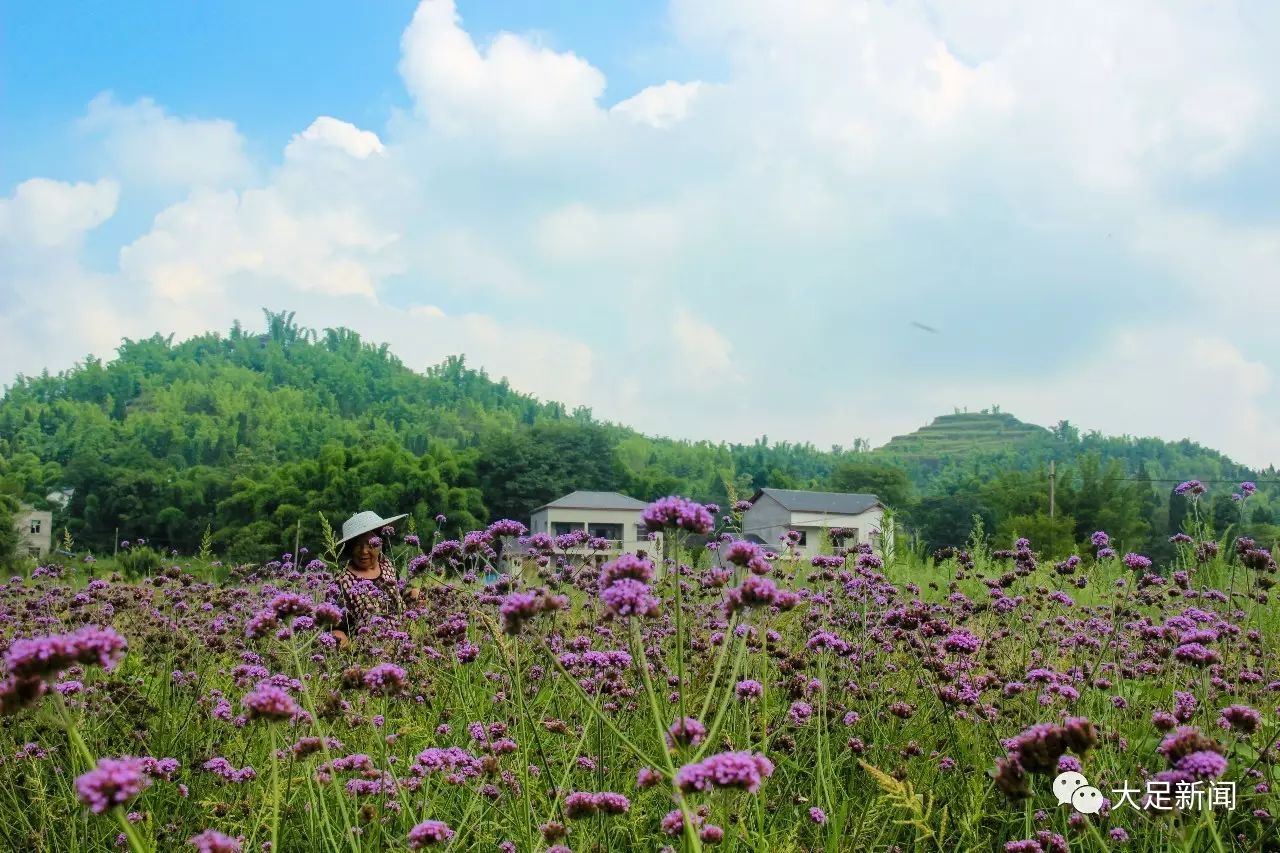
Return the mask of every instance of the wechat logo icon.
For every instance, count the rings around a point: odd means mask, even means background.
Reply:
[[[1102,790],[1090,785],[1083,774],[1073,771],[1067,771],[1059,774],[1055,779],[1052,786],[1059,805],[1070,803],[1076,811],[1085,814],[1096,814],[1102,809]]]

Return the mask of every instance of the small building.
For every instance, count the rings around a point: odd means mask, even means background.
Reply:
[[[588,536],[609,540],[609,550],[616,553],[641,549],[653,554],[660,551],[661,543],[649,540],[647,531],[641,519],[641,513],[648,506],[646,502],[614,492],[577,490],[539,507],[532,512],[530,522],[530,533],[546,533],[557,536],[577,531],[585,531]]]
[[[20,504],[19,510],[14,516],[15,524],[20,536],[20,552],[25,551],[26,555],[39,559],[48,555],[52,549],[52,511],[37,510],[28,505]]]
[[[778,547],[781,537],[790,529],[801,534],[798,549],[802,556],[811,556],[820,552],[824,533],[836,528],[844,529],[846,535],[839,544],[849,548],[867,542],[880,551],[884,507],[876,495],[762,488],[751,499],[752,506],[742,516],[742,533],[745,538],[757,537],[765,543]]]
[[[74,496],[75,490],[73,487],[66,487],[51,492],[46,496],[46,500],[62,509],[66,509]]]

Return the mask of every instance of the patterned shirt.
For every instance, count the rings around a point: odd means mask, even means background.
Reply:
[[[344,629],[349,635],[374,616],[387,616],[403,612],[405,605],[404,599],[399,589],[396,569],[388,558],[381,556],[379,562],[380,574],[371,579],[357,577],[348,567],[338,576],[338,584],[342,594],[344,614]]]

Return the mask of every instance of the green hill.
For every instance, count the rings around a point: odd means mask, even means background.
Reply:
[[[170,336],[124,341],[113,360],[91,358],[55,376],[18,377],[0,399],[0,516],[18,500],[54,511],[54,531],[68,531],[79,547],[110,551],[116,538],[146,538],[158,546],[193,552],[208,530],[215,551],[229,559],[258,559],[291,547],[297,527],[306,541],[318,542],[321,512],[334,525],[359,508],[409,513],[419,533],[452,536],[501,516],[527,520],[530,509],[575,489],[614,490],[645,500],[676,493],[724,506],[762,486],[805,489],[894,490],[896,507],[933,541],[986,512],[994,524],[1033,512],[1044,503],[1046,461],[1058,462],[1060,506],[1069,508],[1081,532],[1123,515],[1117,507],[1141,505],[1141,520],[1123,523],[1155,543],[1167,538],[1169,491],[1177,478],[1260,480],[1259,510],[1278,502],[1274,471],[1254,472],[1195,442],[1082,434],[1065,421],[1048,430],[1000,412],[946,415],[873,451],[858,439],[852,449],[758,439],[748,444],[664,439],[596,419],[589,410],[539,400],[466,365],[461,355],[418,370],[348,329],[303,329],[287,313],[266,313],[265,331],[210,332],[176,344]],[[45,496],[65,488],[74,490],[66,507],[50,503]],[[1138,483],[1108,492],[1110,482]]]
[[[1011,414],[985,411],[977,413],[961,413],[938,416],[929,424],[907,435],[894,437],[876,451],[901,457],[914,456],[936,460],[947,456],[986,452],[1016,446],[1033,446],[1050,447],[1053,442],[1053,434],[1046,428],[1022,422]]]

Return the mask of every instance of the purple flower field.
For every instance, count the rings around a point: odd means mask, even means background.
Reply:
[[[711,530],[712,509],[673,496],[650,505],[640,520],[665,535],[666,557],[596,559],[591,544],[532,535],[510,520],[444,543],[384,529],[388,554],[421,597],[402,618],[373,620],[343,649],[328,629],[341,623],[333,563],[303,552],[232,570],[228,582],[199,560],[181,560],[138,583],[53,564],[1,584],[0,849],[13,850],[363,851],[368,850],[841,850],[1176,851],[1280,849],[1273,790],[1280,784],[1280,622],[1269,597],[1278,575],[1275,557],[1245,538],[1207,544],[1205,530],[1179,539],[1176,563],[1161,566],[1098,533],[1080,555],[1040,554],[1025,538],[993,552],[979,541],[932,556],[829,547],[811,560],[773,554],[733,537],[694,549],[686,538]],[[513,575],[494,562],[499,536],[528,557]]]

